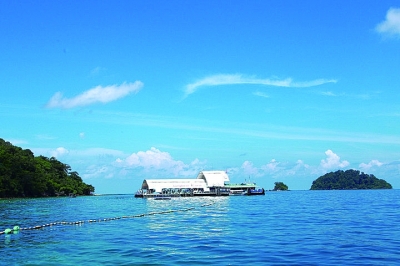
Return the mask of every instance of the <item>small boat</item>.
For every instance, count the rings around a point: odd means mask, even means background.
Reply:
[[[262,188],[253,188],[255,189],[248,188],[244,193],[243,195],[251,196],[252,195],[265,195],[265,190]]]
[[[230,189],[230,194],[231,196],[235,196],[244,195],[244,196],[249,195],[265,195],[265,190],[262,188],[257,186],[256,183],[252,182],[246,182],[246,181],[243,183],[239,183],[225,184],[225,187]]]

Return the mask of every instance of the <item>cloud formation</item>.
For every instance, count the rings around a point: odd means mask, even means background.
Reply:
[[[364,171],[367,171],[376,166],[379,167],[383,165],[383,163],[382,163],[378,160],[371,160],[368,164],[364,163],[361,163],[359,166],[360,169]]]
[[[161,171],[164,178],[166,174],[171,174],[175,176],[181,175],[186,176],[190,174],[195,175],[199,169],[198,168],[204,164],[197,159],[188,165],[183,162],[178,160],[174,160],[171,155],[167,152],[163,152],[156,148],[152,147],[150,150],[133,153],[125,159],[116,158],[116,165],[127,168],[140,168],[147,172],[154,172]],[[190,170],[195,168],[195,171]]]
[[[291,78],[283,79],[262,79],[251,77],[246,77],[240,74],[221,74],[219,75],[214,75],[206,77],[195,82],[187,85],[185,88],[185,97],[197,91],[200,87],[215,86],[227,85],[248,84],[260,85],[280,87],[296,87],[296,88],[317,86],[328,83],[336,83],[338,80],[330,79],[318,79],[310,81],[300,82],[294,82]]]
[[[324,169],[329,170],[327,169],[339,168],[343,168],[349,165],[350,164],[348,161],[344,160],[341,161],[339,156],[336,154],[331,150],[327,150],[325,153],[327,157],[326,159],[321,160],[321,162],[320,166]]]
[[[377,25],[375,29],[376,29],[376,31],[387,36],[392,37],[400,37],[400,8],[390,8],[387,12],[385,20]]]
[[[245,176],[259,176],[259,173],[258,168],[255,167],[252,162],[248,161],[246,161],[242,164],[241,169]]]
[[[269,98],[269,95],[266,94],[262,92],[258,91],[254,92],[253,91],[253,95],[265,98]]]
[[[66,148],[62,147],[59,147],[54,150],[49,153],[51,153],[51,157],[58,158],[64,155],[69,153],[69,152]]]
[[[229,173],[233,178],[238,177],[243,178],[243,176],[256,179],[265,178],[282,179],[292,176],[308,176],[313,175],[316,169],[315,167],[311,167],[307,164],[305,164],[302,160],[298,160],[294,163],[282,162],[277,161],[276,159],[273,159],[268,162],[260,166],[256,166],[250,161],[244,161],[240,168],[229,168]]]
[[[326,96],[330,96],[334,97],[337,96],[337,95],[330,91],[326,91],[324,92],[320,92],[320,94]]]
[[[143,86],[143,82],[137,81],[133,83],[124,83],[120,85],[112,85],[104,87],[100,86],[91,89],[84,92],[83,93],[72,98],[64,98],[61,92],[57,92],[49,101],[46,106],[48,108],[60,108],[67,109],[76,107],[85,106],[96,103],[107,103],[118,99],[126,96],[132,93],[137,93]]]

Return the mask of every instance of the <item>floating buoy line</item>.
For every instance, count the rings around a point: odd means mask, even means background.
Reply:
[[[97,223],[102,222],[113,221],[122,219],[126,219],[139,218],[153,215],[166,214],[177,212],[184,212],[189,211],[195,209],[195,207],[188,208],[175,210],[160,211],[158,212],[152,212],[140,214],[125,216],[115,217],[111,218],[97,219],[82,220],[73,222],[67,222],[65,221],[49,223],[41,225],[38,225],[30,227],[21,227],[17,225],[12,228],[8,228],[0,232],[0,236],[2,234],[10,235],[8,234],[16,234],[21,231],[30,230],[36,230],[59,225],[80,225],[88,223]],[[199,207],[205,207],[215,204],[214,203],[204,204]]]

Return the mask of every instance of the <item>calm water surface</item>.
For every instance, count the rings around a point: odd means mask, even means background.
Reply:
[[[264,196],[239,196],[212,198],[179,198],[166,201],[158,201],[151,199],[136,199],[131,195],[113,195],[89,197],[4,200],[0,200],[0,231],[18,224],[21,228],[63,221],[73,222],[85,220],[82,225],[58,225],[36,230],[24,230],[12,235],[0,235],[0,265],[89,265],[249,265],[257,263],[264,265],[400,265],[400,190],[370,190],[366,191],[305,191],[269,192]],[[153,214],[139,217],[91,223],[87,220],[121,217],[140,214]]]

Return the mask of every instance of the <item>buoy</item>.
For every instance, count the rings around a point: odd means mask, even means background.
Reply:
[[[0,234],[17,234],[21,230],[30,230],[45,229],[43,228],[59,225],[82,225],[86,223],[93,223],[111,221],[122,219],[131,218],[148,217],[146,216],[155,215],[166,214],[170,213],[191,211],[195,209],[195,207],[191,207],[183,209],[175,209],[177,210],[170,209],[161,211],[136,214],[126,216],[121,216],[109,218],[99,219],[94,219],[75,221],[58,221],[50,223],[28,227],[21,228],[17,225],[13,227],[13,229],[8,228],[1,232]],[[216,203],[204,204],[200,206],[202,207],[209,206],[215,204]]]

